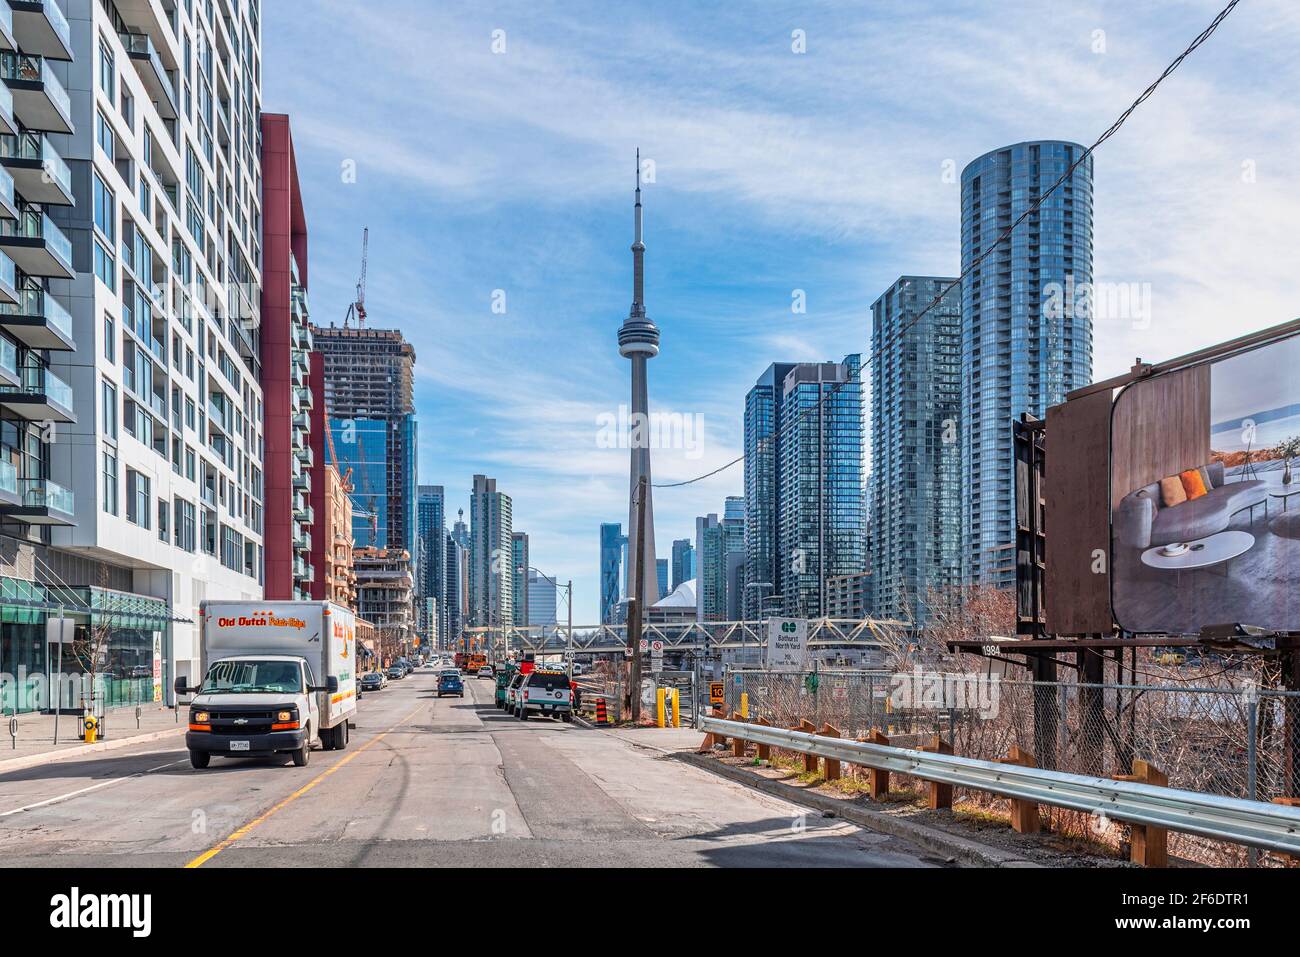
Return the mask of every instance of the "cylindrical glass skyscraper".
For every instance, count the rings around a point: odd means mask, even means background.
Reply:
[[[1092,374],[1093,165],[1090,157],[995,249],[993,244],[1081,157],[1085,147],[1069,142],[1039,141],[1020,143],[984,154],[966,166],[961,179],[962,274],[992,248],[991,252],[962,284],[962,499],[964,511],[961,559],[962,575],[965,582],[1010,586],[1015,580],[1015,526],[1012,422],[1026,411],[1040,417],[1070,391],[1090,383]]]

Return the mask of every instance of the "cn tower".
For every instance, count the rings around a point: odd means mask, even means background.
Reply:
[[[639,150],[638,148],[634,213],[633,272],[633,299],[629,315],[620,328],[618,336],[620,354],[630,360],[632,373],[631,408],[630,518],[628,538],[629,567],[626,571],[629,595],[637,599],[639,612],[644,619],[647,608],[658,600],[653,514],[651,493],[650,438],[648,400],[647,361],[658,354],[660,336],[658,328],[647,316],[644,301],[644,251]],[[644,476],[646,489],[645,516],[645,542],[639,542],[636,499],[639,482]],[[631,577],[639,553],[641,561],[641,585],[637,588]]]

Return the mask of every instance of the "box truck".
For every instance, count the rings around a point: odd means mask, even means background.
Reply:
[[[356,710],[356,618],[350,610],[327,601],[204,601],[200,607],[200,650],[203,678],[200,687],[188,687],[185,678],[176,679],[177,695],[192,694],[186,742],[193,768],[207,768],[212,755],[235,757],[276,753],[291,754],[295,766],[306,766],[313,744],[327,750],[345,749]]]

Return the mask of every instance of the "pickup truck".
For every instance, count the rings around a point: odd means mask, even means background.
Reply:
[[[565,722],[572,721],[573,695],[571,680],[564,671],[538,669],[525,676],[517,688],[514,705],[516,717],[526,721],[532,715],[558,718]]]
[[[355,617],[349,610],[329,602],[261,602],[209,601],[200,605],[200,649],[204,678],[199,688],[187,687],[185,678],[176,679],[177,695],[192,694],[186,743],[193,768],[207,768],[213,755],[235,757],[287,752],[298,767],[307,765],[313,744],[327,750],[345,749],[356,710],[356,654]]]

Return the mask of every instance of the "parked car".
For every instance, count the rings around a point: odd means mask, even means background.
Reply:
[[[521,684],[517,692],[515,710],[516,717],[526,721],[530,716],[535,715],[557,718],[569,723],[572,719],[573,693],[571,680],[566,672],[557,670],[533,670]]]
[[[440,699],[445,694],[454,694],[462,698],[464,697],[464,686],[458,671],[450,671],[441,673],[438,680],[437,695]]]
[[[503,710],[510,712],[515,712],[519,687],[520,687],[527,677],[523,672],[517,672],[511,679],[507,685]]]
[[[386,674],[389,679],[394,680],[398,680],[404,678],[406,674],[405,669],[399,664],[393,664],[387,669]]]
[[[517,672],[503,668],[497,671],[495,675],[494,704],[503,710],[506,710],[506,693],[507,687]]]
[[[494,678],[494,670],[492,666],[485,666],[480,668],[477,674],[478,678]]]
[[[379,672],[367,672],[360,678],[360,687],[362,691],[375,691],[382,690],[385,685],[385,680],[383,675]]]

